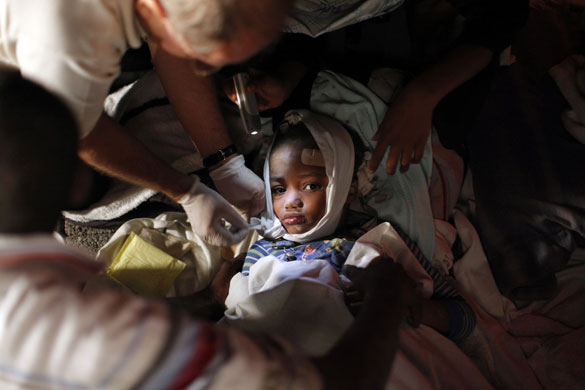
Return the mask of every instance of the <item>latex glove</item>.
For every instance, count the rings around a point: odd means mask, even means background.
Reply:
[[[245,161],[243,155],[239,155],[231,159],[209,173],[216,187],[222,196],[247,216],[251,217],[259,215],[265,208],[265,192],[264,183],[258,176],[245,166]]]
[[[248,230],[248,225],[231,205],[217,193],[206,186],[196,177],[195,181],[189,192],[182,197],[178,202],[183,206],[194,233],[201,237],[207,242],[213,245],[224,247],[233,245],[241,241],[247,236]],[[227,227],[226,222],[231,226]]]
[[[407,87],[388,110],[372,140],[377,141],[369,167],[371,171],[375,171],[385,154],[387,149],[391,148],[386,163],[386,172],[391,175],[395,174],[397,165],[401,165],[400,172],[407,171],[411,163],[419,163],[423,155],[427,139],[430,135],[432,116],[435,104],[427,100],[425,96]]]

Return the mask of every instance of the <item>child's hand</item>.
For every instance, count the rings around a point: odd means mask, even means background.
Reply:
[[[422,159],[426,143],[430,133],[432,116],[435,104],[428,99],[425,93],[407,86],[387,112],[372,140],[377,141],[369,166],[371,171],[375,171],[386,153],[386,149],[391,148],[386,163],[386,172],[390,175],[394,174],[399,163],[401,172],[407,171],[411,163],[419,163]]]

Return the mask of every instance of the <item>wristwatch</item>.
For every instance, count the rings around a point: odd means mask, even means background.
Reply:
[[[203,159],[203,167],[208,168],[226,159],[230,156],[237,153],[237,148],[232,144],[208,156]]]

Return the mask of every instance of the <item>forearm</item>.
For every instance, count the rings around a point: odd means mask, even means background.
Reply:
[[[452,50],[440,61],[423,72],[410,83],[407,86],[404,93],[411,94],[416,94],[422,100],[434,106],[444,97],[450,92],[477,74],[491,62],[493,55],[492,51],[484,47],[472,45],[461,45]]]
[[[325,389],[353,389],[357,388],[380,389],[384,387],[388,377],[398,345],[398,328],[402,318],[400,301],[396,295],[381,294],[366,299],[355,321],[342,338],[328,354],[314,361],[324,377]]]
[[[190,189],[194,179],[176,170],[157,157],[136,138],[127,132],[116,122],[103,113],[95,127],[88,136],[81,140],[79,155],[81,159],[98,170],[132,183],[153,189],[166,195],[175,200],[180,198]]]
[[[232,143],[218,105],[216,89],[211,77],[202,77],[195,74],[189,64],[188,60],[177,58],[161,50],[153,49],[153,60],[159,76],[169,99],[179,120],[203,157],[214,153]]]

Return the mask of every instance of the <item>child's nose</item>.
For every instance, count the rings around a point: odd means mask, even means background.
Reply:
[[[288,210],[292,210],[301,208],[303,207],[303,203],[298,193],[291,193],[288,197],[285,204],[285,208]]]

